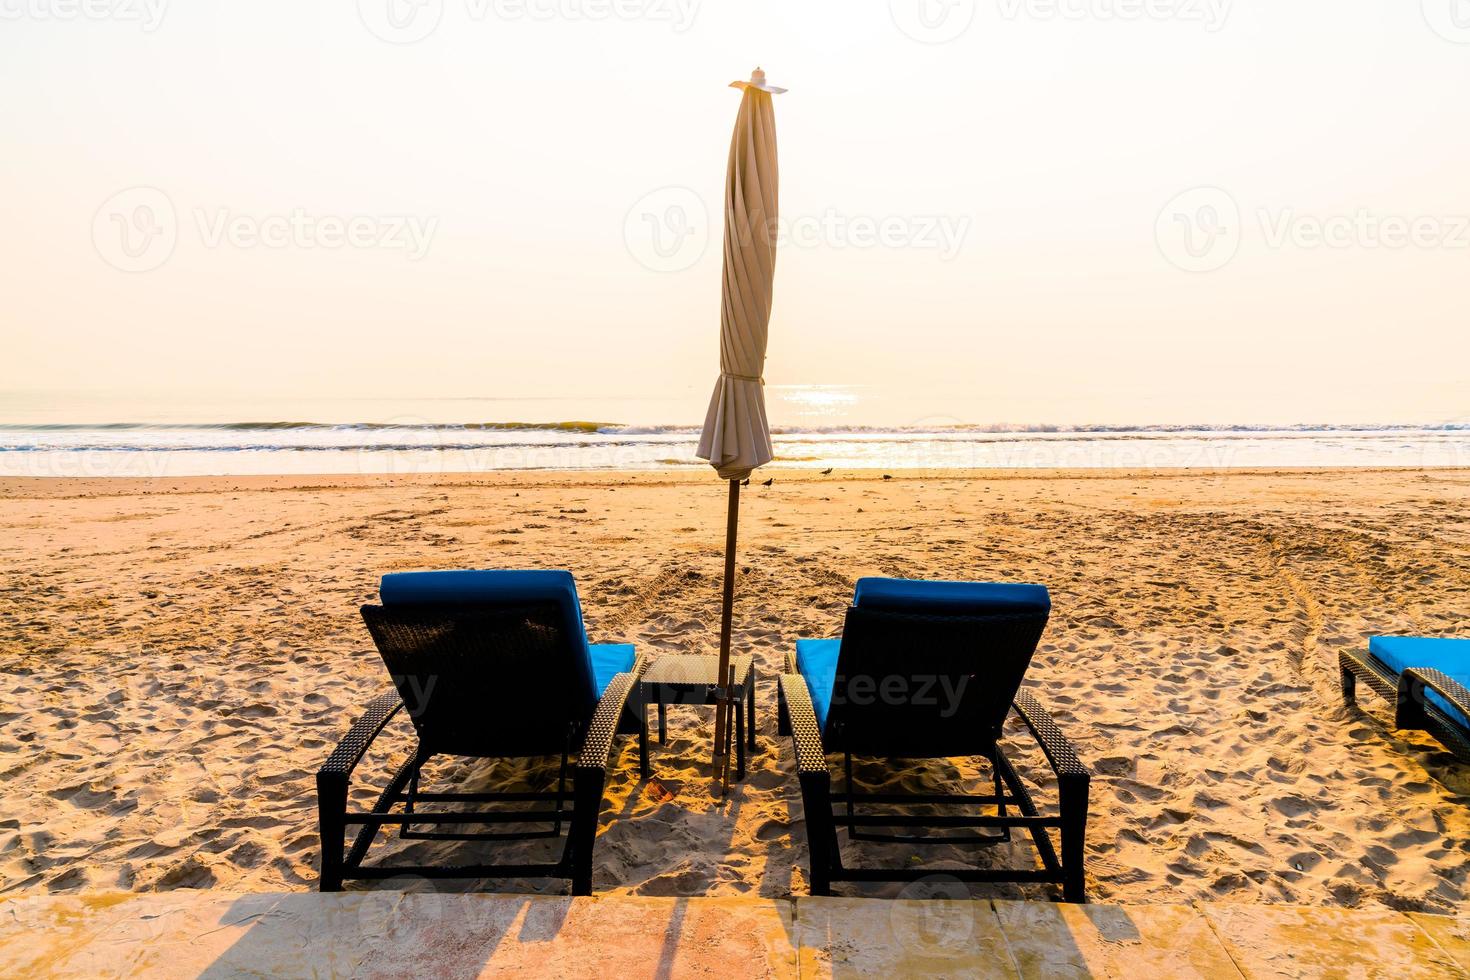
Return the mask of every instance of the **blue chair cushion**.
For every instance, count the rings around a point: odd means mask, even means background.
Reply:
[[[1410,667],[1435,669],[1451,677],[1465,687],[1470,688],[1470,639],[1432,638],[1405,636],[1374,636],[1369,640],[1369,652],[1397,674]],[[1470,720],[1437,693],[1427,692],[1427,699],[1470,730]]]
[[[796,644],[796,655],[797,669],[806,682],[820,730],[825,730],[834,688],[841,644],[841,638],[826,639],[797,639]]]
[[[1015,583],[992,583],[902,579],[867,577],[857,581],[853,605],[868,609],[886,612],[940,613],[981,615],[1002,613],[1049,612],[1051,607],[1048,590],[1042,585]]]
[[[380,600],[384,606],[404,604],[426,604],[507,603],[545,600],[555,602],[561,610],[562,628],[572,645],[573,663],[577,676],[574,680],[589,703],[596,702],[605,686],[597,684],[595,666],[588,645],[573,576],[566,570],[451,570],[391,573],[383,576],[380,585]]]
[[[958,615],[983,615],[1032,612],[1049,613],[1051,606],[1048,590],[1042,585],[1015,583],[989,583],[866,577],[857,581],[853,603],[857,607],[884,612],[936,613]],[[839,662],[841,638],[828,639],[801,639],[796,642],[797,669],[806,682],[819,726],[825,733]]]
[[[636,657],[634,644],[593,644],[589,647],[592,663],[594,682],[598,698],[600,698],[613,678],[618,674],[632,670]]]

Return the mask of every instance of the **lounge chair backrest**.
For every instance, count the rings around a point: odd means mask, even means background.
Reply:
[[[1050,600],[1045,588],[1032,585],[868,579],[860,580],[844,628],[828,722],[829,744],[860,755],[927,757],[986,754],[994,744],[1049,618]]]
[[[427,748],[461,755],[561,753],[569,726],[587,721],[597,701],[590,657],[574,583],[568,571],[482,571],[401,573],[384,576],[380,592],[382,606],[363,606],[362,616]]]

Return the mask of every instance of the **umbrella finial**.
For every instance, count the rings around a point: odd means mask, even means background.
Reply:
[[[780,94],[788,91],[783,88],[772,86],[767,83],[766,72],[758,65],[752,73],[749,81],[737,81],[730,83],[730,87],[745,89],[752,88],[772,94]]]

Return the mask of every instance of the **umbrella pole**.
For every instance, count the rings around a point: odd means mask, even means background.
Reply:
[[[729,677],[737,536],[739,509],[740,481],[730,479],[729,487],[720,646],[718,665],[718,679],[714,745],[714,776],[719,785],[722,797],[728,788],[727,728],[730,723],[728,712]]]

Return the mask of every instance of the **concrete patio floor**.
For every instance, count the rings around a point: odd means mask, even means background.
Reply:
[[[1076,906],[1006,901],[892,901],[865,899],[596,898],[377,892],[237,895],[208,891],[179,890],[150,894],[112,893],[0,899],[0,976],[435,976],[523,975],[606,978],[705,976],[888,976],[941,975],[1045,977],[1470,977],[1470,916],[1451,918],[1385,910],[1316,909],[1265,905]]]

